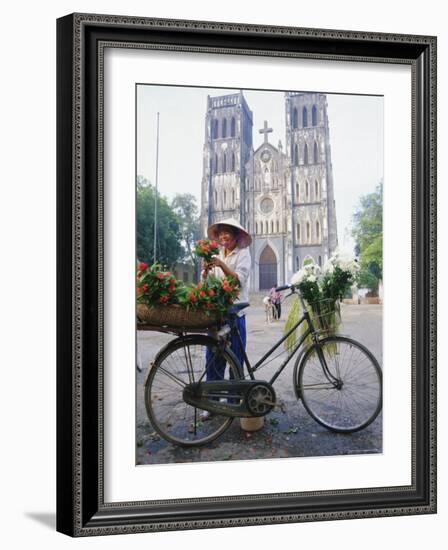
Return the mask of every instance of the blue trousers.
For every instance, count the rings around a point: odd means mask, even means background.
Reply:
[[[207,367],[206,378],[208,381],[217,380],[223,380],[225,376],[226,361],[222,358],[217,358],[213,361],[213,352],[207,347],[206,356]],[[239,360],[242,369],[244,366],[244,358],[238,338],[236,334],[232,334],[230,348]],[[240,334],[245,351],[246,345],[246,320],[244,315],[236,318],[236,325]],[[230,378],[233,378],[233,373],[230,371]],[[239,374],[243,375],[243,371]]]

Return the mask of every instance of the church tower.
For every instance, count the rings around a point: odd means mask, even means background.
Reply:
[[[290,160],[290,185],[292,206],[291,229],[290,234],[292,254],[293,272],[302,267],[305,260],[310,259],[322,266],[331,255],[337,246],[337,232],[329,131],[326,94],[317,93],[285,92],[286,125],[286,147]]]
[[[205,124],[205,136],[203,154],[203,167],[201,213],[201,226],[202,234],[206,235],[207,227],[211,224],[230,217],[235,218],[245,227],[247,215],[244,199],[244,184],[246,177],[246,165],[252,152],[252,134],[253,116],[242,93],[238,93],[215,97],[207,96],[207,108]]]

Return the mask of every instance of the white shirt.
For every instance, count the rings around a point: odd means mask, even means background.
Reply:
[[[225,252],[224,248],[221,248],[218,256],[231,270],[235,272],[238,277],[240,285],[240,291],[239,296],[235,301],[235,303],[242,302],[249,302],[249,284],[251,264],[251,257],[249,248],[240,248],[237,246],[225,256]],[[225,275],[221,268],[215,267],[211,271],[216,277],[223,278]],[[244,311],[240,311],[238,315],[240,316],[244,315]]]

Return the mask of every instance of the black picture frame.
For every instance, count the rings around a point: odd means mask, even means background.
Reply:
[[[72,14],[57,20],[57,294],[57,343],[57,530],[71,536],[81,536],[278,523],[436,513],[436,42],[436,37],[193,21],[87,14]],[[142,45],[179,50],[278,56],[411,65],[412,72],[412,246],[412,485],[299,493],[255,495],[159,501],[130,502],[104,503],[102,453],[103,353],[103,207],[102,168],[102,57],[105,45],[113,43],[120,47],[138,48]]]

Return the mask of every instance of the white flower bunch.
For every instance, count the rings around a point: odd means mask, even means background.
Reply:
[[[292,285],[297,286],[306,281],[312,282],[316,282],[318,280],[321,273],[320,267],[317,264],[311,263],[305,265],[298,271],[292,276],[291,283]]]
[[[357,258],[346,252],[337,249],[334,253],[330,258],[325,264],[323,269],[323,273],[331,275],[336,267],[340,268],[343,271],[348,272],[354,277],[358,272],[360,268]]]

